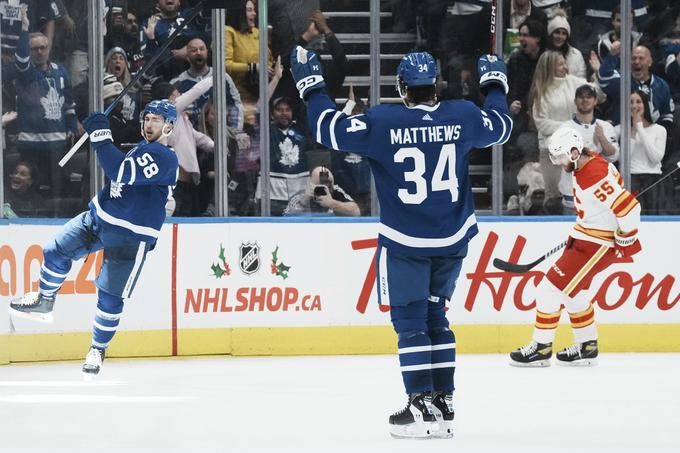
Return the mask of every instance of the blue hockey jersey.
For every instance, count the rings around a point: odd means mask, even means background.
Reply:
[[[177,180],[178,168],[178,160],[174,150],[162,144],[143,140],[125,155],[111,143],[98,147],[97,154],[100,164],[109,181],[99,193],[89,203],[90,210],[102,221],[106,228],[111,228],[127,236],[134,237],[145,242],[155,243],[166,215],[165,206]]]
[[[381,213],[379,232],[379,243],[389,249],[405,255],[437,256],[454,253],[462,248],[478,232],[468,167],[469,150],[503,143],[508,140],[512,127],[505,96],[500,90],[492,89],[486,99],[484,110],[465,100],[442,101],[432,106],[377,105],[361,115],[349,116],[335,109],[335,105],[323,91],[317,90],[310,95],[308,105],[310,128],[317,141],[334,150],[349,151],[368,157],[373,172]]]
[[[29,33],[22,30],[15,56],[15,66],[17,70],[15,83],[16,89],[19,135],[17,141],[17,146],[20,151],[28,149],[49,151],[57,148],[66,146],[68,132],[76,133],[75,105],[73,98],[69,74],[66,68],[50,61],[46,70],[39,69],[30,61],[30,52]]]

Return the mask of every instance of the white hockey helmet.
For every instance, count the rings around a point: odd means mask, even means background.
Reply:
[[[580,133],[574,129],[567,127],[561,127],[556,131],[555,131],[549,139],[548,148],[551,162],[556,165],[562,165],[571,162],[576,162],[580,156],[584,146],[582,137]],[[578,150],[578,156],[573,160],[571,151],[575,148]]]

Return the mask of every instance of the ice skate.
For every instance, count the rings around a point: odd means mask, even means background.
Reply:
[[[100,372],[105,356],[105,350],[97,348],[92,346],[89,351],[86,357],[85,362],[82,367],[83,376],[86,380],[90,380]]]
[[[8,310],[11,316],[24,318],[47,323],[53,323],[53,317],[52,313],[54,304],[54,297],[47,297],[37,292],[29,292],[20,298],[16,298],[11,301]]]
[[[431,404],[431,396],[427,393],[413,393],[409,395],[408,403],[405,408],[395,413],[389,417],[390,433],[394,438],[418,438],[425,439],[430,437],[437,428],[436,420],[433,414]]]
[[[578,343],[564,349],[556,353],[557,364],[567,366],[591,366],[597,364],[598,349],[597,340],[593,340],[578,344]]]
[[[541,344],[533,341],[528,344],[519,348],[510,354],[510,365],[521,367],[546,367],[550,366],[550,359],[552,356],[552,343]]]
[[[434,392],[432,399],[432,411],[439,429],[432,433],[432,436],[438,438],[449,438],[453,437],[453,422],[454,418],[453,401],[453,396],[451,392]]]

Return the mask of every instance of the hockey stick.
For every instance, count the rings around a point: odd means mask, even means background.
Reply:
[[[217,7],[216,1],[203,0],[197,4],[189,17],[179,25],[163,44],[148,63],[143,68],[138,71],[128,84],[124,87],[122,91],[103,112],[107,117],[114,108],[118,102],[122,100],[127,93],[157,61],[188,24],[192,22],[202,11],[205,7]],[[58,164],[62,168],[88,139],[89,135],[86,131],[80,138],[62,158]]]
[[[496,0],[492,0],[491,4],[490,19],[490,54],[495,54],[496,34]]]
[[[547,258],[559,251],[566,246],[567,241],[564,241],[558,245],[533,262],[526,264],[511,263],[497,258],[494,259],[493,264],[496,268],[504,271],[516,273],[525,273],[527,272],[539,264]],[[676,162],[676,167],[651,185],[638,193],[633,194],[635,197],[643,194],[667,178],[680,169],[680,161]]]

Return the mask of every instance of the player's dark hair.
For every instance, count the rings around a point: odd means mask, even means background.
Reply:
[[[411,103],[416,104],[430,103],[436,100],[436,85],[420,85],[418,86],[412,86],[407,88],[407,101]]]

